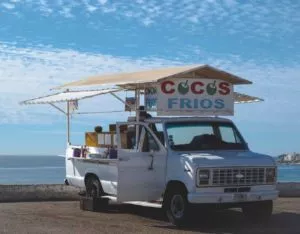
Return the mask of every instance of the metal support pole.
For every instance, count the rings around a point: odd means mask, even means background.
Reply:
[[[66,113],[67,119],[67,145],[70,145],[70,114],[69,101],[67,101],[67,115]]]
[[[140,110],[139,112],[140,96],[140,90],[137,88],[135,91],[136,106],[135,110],[136,108],[136,122],[139,123],[139,116]],[[136,128],[136,149],[138,148],[139,140],[138,142],[139,138],[139,127],[141,126],[137,125]]]

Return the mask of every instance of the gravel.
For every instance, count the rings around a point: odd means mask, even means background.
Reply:
[[[240,210],[227,210],[201,216],[198,214],[194,214],[194,219],[188,228],[179,229],[168,223],[160,209],[127,205],[110,205],[109,211],[103,212],[92,212],[80,210],[78,201],[66,202],[67,201],[55,202],[31,202],[9,203],[0,203],[0,233],[40,233],[57,233],[61,234],[66,233],[82,233],[86,234],[91,233],[190,233],[270,233],[300,233],[300,198],[279,198],[274,204],[274,213],[269,223],[262,225],[252,224],[245,219]]]

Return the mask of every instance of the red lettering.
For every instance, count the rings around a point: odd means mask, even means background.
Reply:
[[[230,93],[230,87],[229,89],[230,84],[226,82],[220,82],[219,85],[219,90],[220,88],[219,93],[222,95],[226,95]]]
[[[195,94],[200,94],[204,93],[204,90],[200,88],[205,85],[201,82],[193,82],[191,86],[191,91]],[[199,86],[199,88],[196,87]]]
[[[161,88],[162,92],[166,94],[171,94],[175,92],[175,89],[173,88],[171,87],[173,86],[175,85],[173,81],[164,81],[163,83],[162,81]],[[170,87],[166,87],[169,86],[167,85],[172,86]]]

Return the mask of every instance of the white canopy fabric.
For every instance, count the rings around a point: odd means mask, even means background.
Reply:
[[[72,91],[67,91],[46,96],[32,99],[21,102],[21,104],[29,105],[30,104],[51,104],[59,102],[64,102],[78,100],[93,97],[99,95],[111,93],[120,91],[123,89],[117,88],[112,88],[108,89],[96,90]],[[234,92],[234,101],[236,104],[240,103],[244,103],[259,102],[264,100],[257,97],[256,97],[236,92]]]
[[[234,85],[243,84],[252,84],[252,82],[227,72],[218,69],[208,65],[191,65],[189,66],[183,66],[164,68],[148,70],[136,72],[126,73],[110,74],[98,76],[89,77],[78,81],[71,82],[55,88],[53,89],[59,89],[71,87],[77,87],[93,85],[114,85],[125,88],[130,89],[134,89],[138,88],[143,89],[145,85],[157,82],[163,79],[170,78],[203,78],[220,79],[228,82]]]
[[[21,102],[21,104],[26,104],[24,105],[33,104],[50,104],[54,103],[61,102],[73,101],[92,97],[99,95],[115,92],[123,90],[119,88],[111,88],[109,89],[95,90],[75,91],[67,91],[50,95],[42,97],[40,97],[28,100]]]
[[[234,103],[237,104],[248,103],[259,102],[264,101],[263,99],[256,97],[240,93],[236,92],[234,92]]]

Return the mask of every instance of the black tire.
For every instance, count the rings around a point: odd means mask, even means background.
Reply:
[[[187,225],[190,211],[190,206],[187,200],[187,193],[184,187],[182,186],[175,186],[177,187],[172,187],[166,191],[166,194],[164,198],[163,204],[163,208],[169,221],[173,224],[179,227],[181,227]]]
[[[95,199],[100,197],[102,192],[102,188],[100,183],[98,179],[97,178],[93,176],[89,176],[86,180],[85,187],[86,185],[86,196],[89,198],[93,198]]]
[[[246,204],[246,205],[242,207],[243,214],[252,222],[257,223],[266,223],[269,221],[273,211],[273,201],[271,200],[267,200],[269,201],[263,201]]]
[[[109,203],[109,200],[105,198],[101,198],[101,197],[104,193],[100,182],[99,179],[94,176],[91,176],[87,178],[86,183],[86,194],[87,198],[89,198],[95,200],[97,204],[97,210],[106,210]]]

